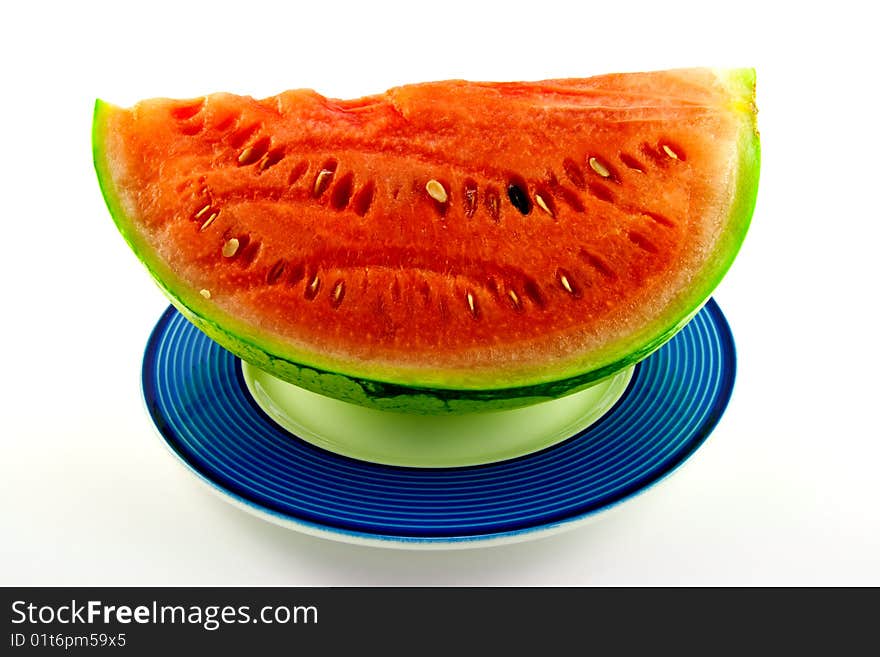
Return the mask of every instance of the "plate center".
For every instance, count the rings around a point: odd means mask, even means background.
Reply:
[[[497,462],[536,452],[572,437],[600,419],[620,398],[626,390],[633,373],[634,366],[569,396],[517,409],[457,415],[419,415],[371,409],[320,395],[290,384],[242,361],[242,370],[248,390],[261,409],[283,428],[309,443],[335,453],[360,460],[388,465],[415,467],[459,467]]]

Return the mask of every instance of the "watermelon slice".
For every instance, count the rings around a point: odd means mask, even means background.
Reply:
[[[753,70],[692,69],[524,83],[439,82],[405,86],[356,100],[330,99],[304,89],[261,100],[221,93],[189,100],[153,99],[126,110],[98,100],[93,125],[94,160],[103,195],[119,230],[178,309],[217,342],[252,364],[307,389],[370,406],[425,412],[459,411],[523,405],[573,392],[635,363],[663,344],[701,307],[730,266],[744,238],[756,199],[759,164]]]

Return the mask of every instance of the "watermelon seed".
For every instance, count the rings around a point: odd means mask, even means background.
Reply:
[[[556,216],[540,194],[536,193],[535,196],[535,200],[537,204],[541,209],[552,217]]]
[[[512,288],[508,292],[508,296],[515,310],[520,311],[522,308],[519,296]]]
[[[575,298],[579,298],[581,295],[580,289],[576,284],[570,273],[561,268],[557,270],[557,278],[561,286],[564,290]]]
[[[278,259],[269,270],[267,274],[267,284],[272,285],[278,281],[284,272],[287,264],[284,259]]]
[[[574,292],[570,282],[567,276],[563,273],[559,273],[558,277],[560,282],[562,286],[568,293],[573,294]]]
[[[333,175],[332,171],[323,168],[318,174],[313,185],[313,195],[316,197],[320,196],[326,189]]]
[[[531,203],[529,198],[522,185],[518,182],[511,182],[507,187],[508,197],[512,205],[523,215],[528,215],[531,210]]]
[[[540,194],[535,194],[535,199],[538,206],[544,211],[552,216],[552,213],[547,206],[545,202]]]
[[[344,298],[345,292],[345,283],[343,279],[336,280],[336,282],[331,293],[331,306],[334,308],[338,308]]]
[[[264,155],[260,161],[259,166],[260,171],[265,171],[279,162],[284,158],[284,149],[280,147],[269,151]]]
[[[310,300],[314,299],[318,292],[320,288],[320,280],[319,275],[315,274],[305,290],[305,295],[306,299]]]
[[[202,289],[200,290],[200,294],[203,298],[207,299],[211,299],[211,294],[209,290],[207,289]]]
[[[212,224],[219,214],[219,211],[218,211],[211,214],[204,223],[200,226],[200,232],[204,231]]]
[[[239,246],[239,240],[236,238],[231,238],[226,241],[222,248],[222,255],[225,257],[230,258],[234,256],[238,250]]]
[[[595,157],[589,157],[589,164],[593,171],[599,175],[605,178],[611,178],[611,173],[607,166],[601,161]]]
[[[500,195],[497,189],[491,186],[486,189],[486,205],[492,219],[497,222],[499,221],[500,213]]]
[[[211,204],[207,204],[195,213],[194,218],[195,219],[199,219],[206,213],[211,209]]]
[[[463,193],[463,197],[465,205],[465,214],[467,218],[471,218],[474,214],[477,206],[478,190],[476,182],[469,178],[464,181]]]
[[[676,160],[680,159],[679,155],[671,148],[666,144],[662,144],[661,146],[664,152],[671,158]]]
[[[323,166],[316,176],[313,186],[312,192],[314,197],[316,198],[320,197],[329,186],[335,173],[337,166],[336,160],[328,160]]]
[[[434,179],[431,179],[426,183],[425,188],[429,196],[440,203],[447,203],[448,197],[445,187],[440,182]]]
[[[246,147],[240,154],[238,158],[239,164],[245,164],[251,156],[253,152],[253,147]]]
[[[269,149],[270,141],[270,137],[262,137],[258,141],[242,150],[237,159],[239,165],[243,166],[255,163],[262,159]]]
[[[473,318],[476,319],[478,318],[478,311],[473,293],[470,291],[466,291],[466,300],[470,311]]]

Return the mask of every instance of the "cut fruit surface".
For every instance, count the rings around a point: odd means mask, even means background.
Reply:
[[[260,100],[222,93],[189,100],[153,99],[126,110],[98,100],[93,129],[95,164],[103,193],[118,227],[174,304],[212,338],[254,365],[298,385],[347,400],[380,407],[429,412],[515,406],[572,392],[638,361],[669,339],[706,300],[734,259],[747,230],[756,198],[759,161],[754,99],[754,71],[686,70],[524,83],[437,82],[405,86],[358,100],[334,100],[303,89]]]

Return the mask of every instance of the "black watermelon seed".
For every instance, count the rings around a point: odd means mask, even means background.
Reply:
[[[524,215],[528,215],[530,213],[532,205],[528,195],[522,187],[517,184],[510,184],[507,189],[509,199],[512,205]]]

